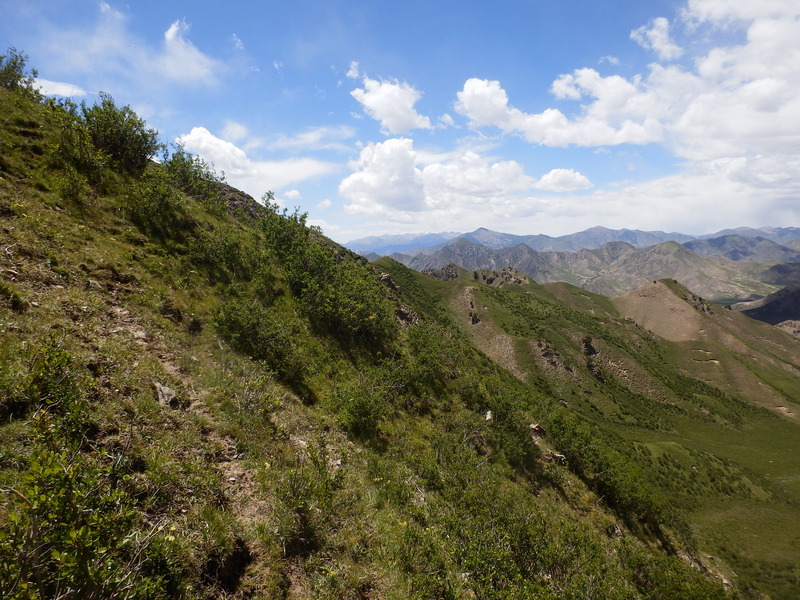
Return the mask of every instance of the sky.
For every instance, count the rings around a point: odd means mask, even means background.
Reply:
[[[209,163],[231,184],[259,199],[269,190],[282,207],[308,213],[308,221],[339,242],[374,235],[420,232],[471,231],[481,226],[506,233],[562,235],[597,226],[703,234],[738,226],[800,226],[800,3],[795,0],[497,0],[404,0],[183,1],[0,0],[0,54],[12,46],[28,55],[42,92],[94,104],[100,91],[133,108],[169,144],[180,144]]]

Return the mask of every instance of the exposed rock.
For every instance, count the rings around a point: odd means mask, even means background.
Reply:
[[[243,213],[254,219],[261,216],[265,216],[267,210],[251,196],[229,185],[222,183],[220,186],[220,197],[229,212],[234,215]]]
[[[171,388],[160,383],[161,382],[153,381],[154,391],[154,395],[157,402],[162,406],[169,407],[175,409],[184,409],[188,407],[189,401],[178,397],[177,392]]]
[[[418,314],[414,311],[408,307],[404,306],[400,306],[397,311],[396,316],[401,325],[405,327],[410,327],[420,323],[420,318]]]
[[[512,267],[506,267],[498,271],[496,270],[484,270],[474,271],[473,278],[494,287],[501,287],[504,285],[521,285],[530,283],[531,279],[523,273]]]
[[[398,293],[401,293],[401,288],[392,280],[391,276],[387,273],[380,273],[380,281],[388,286],[392,290]]]
[[[429,269],[422,271],[422,273],[432,278],[444,281],[448,281],[456,279],[459,277],[459,268],[453,264],[449,264],[440,269]]]
[[[796,320],[788,320],[777,324],[776,327],[781,329],[792,335],[800,337],[800,321]]]

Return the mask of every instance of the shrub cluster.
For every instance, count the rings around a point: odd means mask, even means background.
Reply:
[[[259,221],[267,249],[279,258],[291,289],[300,301],[317,328],[346,340],[358,339],[370,343],[381,343],[394,330],[393,310],[373,270],[358,261],[352,256],[323,241],[317,229],[306,227],[307,215],[296,211],[290,214],[286,209],[280,212],[268,193],[264,200],[269,213]]]

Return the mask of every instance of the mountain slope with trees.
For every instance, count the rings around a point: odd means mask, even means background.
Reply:
[[[306,225],[306,215],[280,210],[267,193],[260,203],[222,183],[209,166],[179,148],[165,149],[140,118],[105,94],[94,107],[41,99],[30,87],[23,56],[10,50],[0,65],[19,74],[23,84],[0,86],[0,495],[0,595],[9,598],[523,598],[703,599],[792,597],[797,556],[791,542],[797,505],[790,483],[782,483],[798,453],[774,454],[774,474],[767,476],[753,466],[768,455],[757,443],[746,447],[754,461],[722,453],[730,436],[741,433],[796,441],[796,424],[662,362],[675,348],[623,319],[609,300],[565,287],[489,286],[479,278],[436,281],[386,259],[373,266]],[[712,534],[705,511],[713,502],[744,518],[748,527],[781,528],[771,553],[759,543],[744,547],[727,520]],[[504,331],[512,350],[492,361],[462,310]],[[611,368],[619,359],[646,375],[647,395]],[[573,371],[531,371],[517,356],[549,362],[562,355]],[[749,509],[756,504],[786,517],[756,520]],[[474,308],[452,304],[468,287],[476,297]],[[701,415],[699,430],[681,431]],[[698,476],[683,463],[697,459]]]

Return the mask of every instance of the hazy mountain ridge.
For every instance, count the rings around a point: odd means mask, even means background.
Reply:
[[[385,255],[413,250],[442,244],[463,234],[452,232],[442,232],[440,233],[414,234],[397,234],[381,236],[371,236],[348,242],[344,246],[363,255],[374,253],[380,255]]]
[[[580,232],[554,237],[542,234],[524,235],[502,233],[483,228],[467,233],[415,234],[373,236],[348,242],[343,245],[361,254],[372,253],[389,256],[394,253],[432,253],[459,239],[464,239],[494,249],[499,249],[524,244],[538,251],[576,251],[584,249],[595,249],[611,242],[625,242],[640,248],[670,241],[686,244],[716,238],[733,236],[739,239],[739,246],[750,247],[742,238],[760,238],[782,245],[786,243],[800,244],[800,228],[792,227],[782,228],[770,227],[756,228],[742,227],[710,234],[694,235],[672,232],[621,229],[617,230],[596,226]],[[697,244],[697,248],[707,248],[706,252],[721,256],[730,249],[713,250],[721,244]],[[779,258],[778,262],[788,262]]]
[[[682,244],[700,256],[721,256],[735,261],[746,260],[758,262],[770,262],[781,263],[800,262],[800,251],[759,236],[746,237],[735,234],[730,234],[686,242]]]

